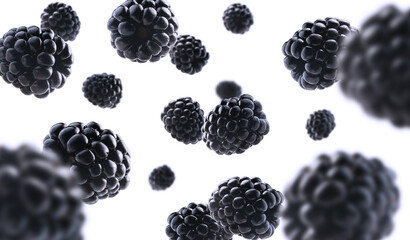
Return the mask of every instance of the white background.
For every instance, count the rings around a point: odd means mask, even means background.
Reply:
[[[176,0],[170,1],[180,25],[179,33],[192,35],[202,40],[210,54],[209,64],[200,73],[192,76],[181,73],[171,64],[168,56],[156,63],[135,63],[119,57],[110,45],[110,33],[106,28],[106,24],[113,10],[124,1],[66,0],[77,12],[82,23],[80,33],[75,42],[70,43],[75,59],[71,75],[63,88],[57,90],[45,99],[37,99],[33,96],[24,96],[19,90],[4,82],[0,83],[0,143],[15,146],[23,142],[29,142],[41,148],[43,139],[52,125],[58,122],[95,121],[121,135],[132,152],[131,185],[113,199],[103,200],[92,206],[86,206],[87,222],[84,228],[85,239],[167,239],[164,231],[168,215],[191,202],[206,202],[219,183],[233,176],[257,176],[281,192],[301,167],[311,163],[315,156],[323,152],[332,153],[338,150],[359,151],[369,157],[380,156],[385,163],[396,170],[401,191],[401,207],[395,219],[396,225],[394,232],[388,239],[406,239],[408,234],[407,224],[410,207],[405,204],[410,198],[409,184],[410,132],[408,128],[400,129],[394,128],[389,122],[368,117],[356,103],[344,97],[337,85],[323,91],[306,91],[301,89],[283,65],[282,46],[304,22],[332,16],[349,20],[353,26],[360,26],[364,18],[387,3],[381,0],[363,1],[299,1],[243,0],[253,13],[255,23],[247,34],[235,35],[225,30],[222,20],[222,12],[234,1]],[[187,95],[199,102],[207,114],[219,101],[214,90],[215,85],[222,79],[234,79],[242,86],[243,92],[251,94],[262,103],[270,123],[271,131],[259,145],[253,147],[242,155],[220,156],[206,148],[203,142],[193,145],[185,145],[173,139],[164,129],[159,116],[163,108],[169,101]],[[93,73],[113,73],[123,81],[123,99],[116,109],[101,109],[89,103],[83,96],[81,89],[83,81]],[[0,33],[5,33],[12,27],[39,25],[41,11],[51,2],[47,0],[1,0]],[[327,140],[315,142],[309,138],[305,129],[305,124],[310,112],[324,108],[331,110],[336,118],[336,128]],[[152,191],[148,183],[148,176],[152,169],[166,163],[176,172],[176,181],[169,190],[161,192]],[[281,225],[272,239],[285,239]],[[400,6],[407,7],[404,1],[397,1]]]

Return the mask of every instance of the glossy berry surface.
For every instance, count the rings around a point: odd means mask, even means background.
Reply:
[[[115,108],[120,101],[122,97],[122,84],[120,79],[115,77],[115,75],[103,73],[104,74],[94,74],[86,79],[83,83],[82,91],[83,91],[85,97],[94,105],[96,105],[102,108]]]
[[[246,5],[239,3],[236,3],[232,4],[224,11],[223,16],[223,20],[225,28],[233,33],[238,34],[243,34],[248,31],[253,24],[254,23],[253,16],[250,10]]]
[[[175,175],[171,168],[166,165],[164,165],[154,169],[151,173],[149,177],[149,185],[150,183],[152,189],[155,190],[164,190],[168,188],[172,185],[175,180]]]
[[[222,99],[234,97],[238,97],[242,94],[242,90],[240,85],[233,81],[229,81],[225,80],[218,83],[218,84],[216,87],[216,92],[218,96]]]
[[[310,138],[314,140],[321,140],[328,137],[331,132],[332,132],[336,125],[335,122],[335,118],[333,114],[328,110],[323,109],[325,110],[320,110],[315,112],[310,115],[307,121],[306,126],[307,132]]]

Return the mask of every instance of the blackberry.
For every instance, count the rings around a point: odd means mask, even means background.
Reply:
[[[154,62],[167,55],[171,47],[175,42],[177,38],[177,34],[178,24],[173,11],[169,3],[165,0],[128,0],[113,11],[112,16],[108,22],[108,28],[111,32],[111,44],[117,51],[120,57],[129,59],[134,62],[145,62],[149,61]]]
[[[50,28],[58,35],[66,41],[74,41],[76,38],[79,32],[81,24],[76,12],[72,8],[72,7],[63,3],[55,2],[50,4],[46,7],[41,15],[41,27]]]
[[[236,4],[232,4],[224,11],[223,16],[223,20],[225,28],[233,33],[238,34],[243,34],[248,31],[253,24],[254,23],[253,18],[253,16],[250,10],[246,5],[238,3],[234,3]]]
[[[184,73],[191,74],[191,75],[200,72],[207,63],[209,59],[209,54],[206,50],[205,46],[202,45],[201,40],[195,38],[195,37],[188,35],[182,35],[177,37],[178,38],[174,46],[170,49],[171,62],[176,65],[177,69]]]
[[[154,169],[151,173],[149,177],[149,182],[153,190],[164,190],[171,186],[173,183],[175,179],[175,175],[171,168],[169,168],[166,164],[162,166]]]
[[[221,99],[235,97],[239,97],[241,94],[242,93],[241,86],[239,86],[236,82],[232,81],[220,81],[216,87],[216,92],[217,94]]]
[[[84,215],[82,209],[82,204],[78,197],[73,192],[75,185],[67,169],[59,164],[55,159],[50,156],[42,155],[33,148],[27,145],[23,145],[13,150],[0,146],[0,239],[5,240],[31,240],[35,239],[74,240],[82,240],[81,230],[84,220]]]
[[[208,206],[204,204],[200,204],[190,203],[187,207],[183,207],[177,212],[170,214],[168,218],[168,225],[166,228],[166,233],[170,240],[190,239],[201,240],[232,240],[232,235],[225,232],[219,224],[210,216],[210,212]]]
[[[73,58],[70,47],[60,36],[56,36],[51,29],[43,28],[39,28],[35,26],[26,27],[12,28],[0,38],[0,74],[7,83],[11,83],[14,87],[18,88],[26,95],[34,94],[37,98],[44,98],[56,89],[62,87],[71,72],[71,66],[73,62]]]
[[[234,177],[220,184],[217,190],[213,193],[209,203],[210,212],[214,219],[223,226],[225,232],[239,235],[247,239],[265,239],[271,237],[279,224],[279,215],[282,202],[284,197],[281,192],[272,189],[270,185],[262,182],[260,178]]]
[[[223,154],[230,155],[234,153],[240,154],[244,152],[252,146],[260,143],[265,135],[269,133],[269,125],[265,114],[262,110],[262,106],[259,101],[255,101],[251,95],[244,94],[239,97],[235,97],[227,99],[223,99],[220,104],[215,107],[214,110],[209,113],[202,128],[202,132],[204,133],[204,140],[208,148],[221,155]]]
[[[204,122],[204,113],[200,106],[198,102],[194,101],[189,97],[185,97],[172,101],[166,106],[161,114],[161,120],[163,121],[165,129],[171,134],[171,136],[177,140],[186,144],[195,144],[202,139],[202,135],[201,128]]]
[[[287,204],[283,214],[286,221],[285,232],[290,240],[312,239],[319,240],[356,240],[360,239],[373,240],[379,240],[388,235],[393,229],[392,217],[398,208],[399,202],[399,192],[397,187],[394,183],[394,174],[377,158],[368,159],[360,154],[350,155],[342,151],[332,156],[325,154],[320,155],[317,160],[317,164],[313,167],[305,167],[285,192]]]
[[[89,77],[84,81],[82,89],[85,97],[94,105],[96,105],[102,108],[115,108],[118,103],[119,103],[122,96],[122,85],[121,80],[115,77],[115,75],[103,73],[104,74],[95,74]]]
[[[355,33],[356,29],[352,28],[348,22],[335,18],[327,18],[324,20],[320,19],[313,22],[307,22],[303,24],[302,29],[297,31],[292,38],[285,42],[282,48],[283,54],[285,55],[284,64],[291,72],[292,77],[297,81],[302,88],[307,90],[324,89],[331,86],[338,81],[338,64],[339,66],[338,54],[345,44],[345,40],[352,32]]]
[[[58,123],[52,126],[49,133],[44,140],[44,150],[53,152],[62,158],[66,164],[70,166],[71,172],[76,176],[78,185],[80,185],[83,192],[83,202],[90,204],[94,204],[100,199],[110,198],[116,196],[119,192],[127,187],[130,180],[128,174],[130,170],[130,153],[124,142],[119,136],[109,129],[102,129],[100,125],[95,122],[90,122],[85,125],[79,122],[75,122],[68,125],[62,123]]]
[[[329,111],[324,109],[325,110],[320,110],[315,112],[311,114],[308,120],[307,119],[306,127],[309,137],[313,139],[314,140],[321,140],[328,137],[335,127],[335,119],[333,114]]]

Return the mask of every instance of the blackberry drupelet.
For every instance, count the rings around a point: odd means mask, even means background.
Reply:
[[[171,168],[169,168],[166,164],[162,166],[154,169],[151,173],[149,177],[149,182],[153,190],[164,190],[170,187],[173,183],[175,179],[175,175]]]
[[[269,125],[265,114],[262,110],[262,104],[258,101],[254,100],[252,96],[247,94],[244,94],[239,97],[235,97],[227,99],[223,99],[220,104],[215,107],[214,110],[209,113],[202,128],[202,132],[204,133],[204,140],[208,148],[221,155],[223,154],[230,155],[234,153],[240,154],[244,152],[252,146],[260,143],[265,135],[269,133]]]
[[[345,41],[350,33],[357,33],[356,29],[352,28],[348,22],[335,18],[327,18],[324,20],[320,19],[313,22],[306,22],[301,29],[296,32],[291,39],[284,43],[282,50],[285,57],[284,64],[291,72],[292,77],[297,81],[302,88],[308,90],[323,89],[329,87],[338,81],[338,64],[339,66],[338,54],[345,44]]]
[[[208,206],[204,204],[200,204],[190,203],[187,207],[183,207],[177,212],[170,214],[168,218],[168,225],[166,228],[166,233],[170,240],[179,240],[183,239],[198,240],[232,240],[232,234],[226,233],[218,223],[211,217]]]
[[[121,80],[115,77],[115,75],[103,73],[104,74],[95,74],[89,77],[84,81],[82,89],[85,97],[94,105],[96,105],[102,108],[115,108],[118,103],[119,103],[122,96],[122,85]]]
[[[195,38],[195,37],[188,35],[182,35],[177,37],[178,38],[175,44],[170,51],[171,61],[181,72],[193,75],[194,74],[200,72],[207,63],[209,59],[209,54],[206,50],[205,46],[203,46],[201,40]]]
[[[26,95],[34,94],[37,98],[45,98],[56,89],[62,87],[71,72],[71,66],[73,62],[73,57],[69,45],[59,36],[55,35],[51,29],[43,28],[39,28],[35,26],[26,27],[12,28],[0,38],[0,74],[7,83],[11,83],[14,87],[18,88]]]
[[[237,82],[231,81],[220,81],[216,87],[216,92],[218,96],[222,99],[234,97],[238,97],[241,95],[242,91],[241,86],[236,83]]]
[[[74,41],[76,38],[79,32],[81,24],[76,12],[72,8],[72,7],[63,3],[55,2],[50,4],[46,7],[41,15],[41,27],[50,28],[58,35],[66,41]]]
[[[253,24],[254,23],[253,16],[250,10],[246,5],[238,3],[234,3],[236,4],[232,4],[224,11],[223,16],[223,20],[225,28],[233,33],[239,34],[243,34],[248,31]]]
[[[225,232],[238,235],[248,239],[265,239],[271,237],[279,224],[279,216],[282,202],[284,198],[281,192],[272,189],[270,185],[262,182],[260,178],[234,177],[220,184],[218,188],[212,195],[209,204],[211,215],[217,222],[223,226]]]
[[[328,137],[335,127],[335,119],[333,114],[329,111],[324,109],[325,110],[314,111],[316,112],[312,113],[307,121],[306,126],[307,132],[310,138],[314,140],[321,140]]]
[[[346,153],[340,152],[332,156],[323,154],[318,157],[317,162],[314,167],[305,167],[285,192],[287,205],[283,214],[285,219],[285,232],[290,240],[312,239],[319,240],[356,240],[360,239],[371,240],[379,240],[388,235],[394,229],[392,218],[399,206],[399,191],[394,182],[394,173],[376,158],[368,159],[360,154],[350,155]]]
[[[113,11],[112,16],[108,22],[108,28],[111,32],[111,44],[117,51],[120,57],[129,59],[134,62],[145,62],[149,61],[154,62],[167,55],[170,49],[177,39],[177,34],[178,24],[173,11],[169,3],[165,0],[128,0]]]
[[[130,180],[128,174],[130,170],[130,153],[124,142],[119,136],[109,129],[102,129],[100,125],[94,122],[90,122],[85,125],[79,122],[75,122],[68,125],[62,123],[58,123],[52,126],[49,133],[44,140],[44,150],[53,152],[62,158],[66,164],[70,166],[71,172],[76,176],[78,185],[80,185],[83,192],[83,202],[91,204],[95,204],[98,200],[116,196],[119,192],[127,187]]]
[[[195,144],[202,139],[202,135],[201,128],[204,122],[204,113],[200,106],[198,102],[194,101],[189,97],[185,97],[172,101],[166,106],[161,114],[161,120],[163,121],[165,129],[171,134],[171,136],[177,140],[186,144]]]

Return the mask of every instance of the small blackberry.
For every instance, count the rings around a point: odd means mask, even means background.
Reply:
[[[166,228],[166,233],[170,240],[179,240],[183,239],[200,240],[232,240],[232,235],[225,232],[222,228],[210,215],[208,206],[204,204],[200,204],[190,203],[187,207],[183,207],[177,212],[170,214],[168,218],[168,225]]]
[[[232,81],[220,81],[216,87],[216,92],[218,96],[222,99],[234,97],[238,97],[241,95],[242,91],[241,86],[239,86],[236,82]]]
[[[237,34],[243,34],[248,31],[253,24],[254,23],[253,18],[253,16],[250,10],[246,5],[238,3],[234,3],[236,4],[232,4],[224,11],[223,16],[223,20],[225,27],[227,30]]]
[[[202,139],[202,135],[201,128],[204,122],[204,113],[200,106],[198,102],[194,101],[189,97],[185,97],[172,101],[166,106],[161,114],[161,120],[163,121],[165,129],[171,134],[171,136],[177,140],[186,144],[195,144]]]
[[[83,191],[83,202],[90,204],[94,204],[100,199],[104,199],[108,197],[113,197],[128,186],[130,180],[128,174],[130,170],[130,153],[124,142],[119,136],[109,129],[102,129],[100,125],[94,122],[91,122],[85,125],[78,122],[67,125],[63,123],[58,123],[52,126],[49,133],[44,140],[44,150],[53,152],[62,158],[70,168],[71,172],[77,177],[77,181]]]
[[[177,41],[170,51],[171,61],[181,72],[189,74],[194,74],[200,72],[207,63],[209,59],[209,54],[206,50],[205,46],[202,45],[201,40],[195,38],[195,37],[188,35],[182,35],[178,37]]]
[[[44,11],[41,15],[41,27],[50,28],[58,35],[66,41],[74,41],[79,32],[81,24],[76,12],[72,8],[72,7],[63,3],[55,2],[48,5],[44,10]]]
[[[351,27],[348,22],[335,18],[327,18],[324,20],[320,19],[313,22],[306,22],[301,29],[296,32],[291,39],[284,43],[282,50],[285,56],[284,64],[291,72],[292,77],[298,82],[301,87],[307,90],[323,89],[329,87],[338,81],[338,54],[344,46],[345,39],[353,32],[355,33],[357,30]]]
[[[377,159],[368,159],[360,154],[350,155],[346,153],[340,152],[333,156],[323,154],[319,156],[314,167],[305,167],[286,191],[285,195],[287,204],[283,214],[285,219],[285,232],[290,240],[310,239],[321,240],[356,240],[360,239],[373,240],[379,240],[388,235],[394,229],[392,218],[398,208],[399,202],[399,192],[397,187],[394,183],[394,174]]]
[[[149,177],[149,182],[153,190],[164,190],[171,186],[173,183],[175,179],[175,175],[171,168],[169,168],[166,164],[162,166],[154,169],[151,173]]]
[[[220,104],[215,107],[214,110],[209,113],[202,128],[202,132],[204,133],[204,140],[208,148],[215,151],[218,154],[223,154],[230,155],[234,153],[240,154],[244,152],[252,146],[260,143],[265,135],[269,133],[269,125],[265,114],[262,110],[262,106],[259,101],[255,101],[251,95],[244,94],[239,97],[235,97],[227,99],[223,99]]]
[[[115,108],[118,103],[119,103],[122,96],[122,87],[121,80],[115,77],[115,75],[103,73],[104,74],[95,74],[89,77],[84,81],[82,89],[84,95],[93,105],[97,105],[102,108]]]
[[[129,59],[134,62],[145,62],[149,61],[154,62],[167,55],[171,47],[175,42],[177,38],[177,34],[178,24],[173,11],[169,3],[165,0],[128,0],[114,10],[111,17],[108,22],[108,28],[111,32],[111,44],[117,51],[120,57]]]
[[[248,239],[265,239],[271,237],[279,224],[279,215],[282,202],[284,198],[282,193],[271,188],[269,184],[263,183],[260,178],[234,177],[220,184],[218,188],[213,194],[209,202],[209,206],[211,214],[216,221],[223,226],[225,232],[238,235]]]
[[[328,137],[335,127],[335,119],[333,114],[329,111],[324,109],[325,110],[320,110],[315,112],[311,114],[308,120],[307,119],[306,127],[309,137],[313,139],[314,140],[321,140]]]
[[[44,98],[56,89],[62,87],[71,72],[71,66],[73,62],[73,58],[70,47],[60,36],[56,36],[51,29],[43,28],[41,29],[35,26],[27,27],[12,28],[0,38],[0,74],[7,83],[11,83],[14,87],[18,88],[26,95],[34,94],[37,98]]]

